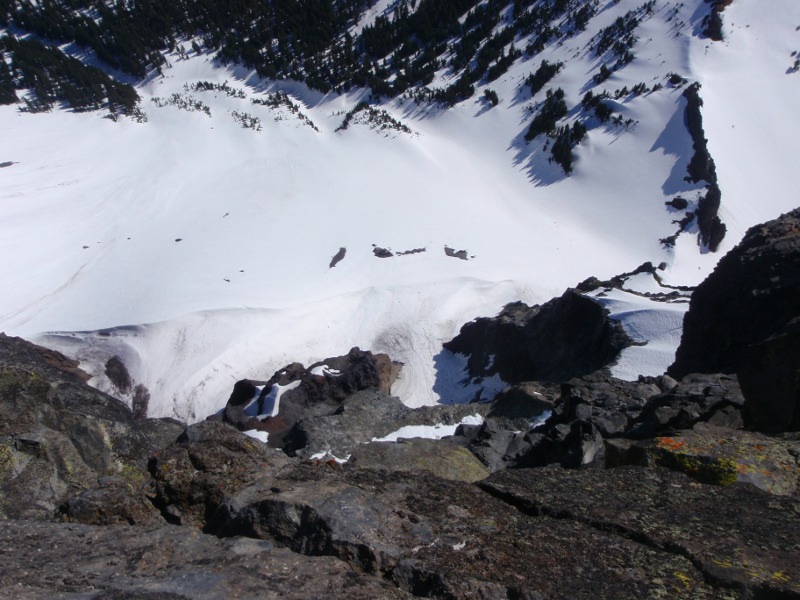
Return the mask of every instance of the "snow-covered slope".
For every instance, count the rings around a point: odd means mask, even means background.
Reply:
[[[736,0],[725,12],[727,41],[715,44],[697,34],[708,8],[701,0],[679,3],[658,0],[637,30],[634,61],[594,90],[663,84],[661,91],[620,97],[611,104],[629,125],[602,124],[579,110],[601,61],[590,49],[593,35],[641,3],[625,0],[605,3],[587,30],[516,64],[490,87],[501,100],[495,108],[482,97],[483,87],[471,99],[446,110],[401,99],[377,105],[412,131],[378,127],[381,117],[360,111],[345,130],[338,129],[366,92],[322,96],[298,84],[263,81],[242,70],[217,64],[210,55],[171,59],[171,67],[137,87],[149,122],[107,120],[97,113],[20,114],[15,107],[0,107],[0,160],[14,163],[0,170],[0,330],[32,339],[80,358],[98,386],[113,391],[102,366],[111,355],[121,355],[133,378],[151,391],[150,414],[197,421],[221,407],[237,378],[265,379],[289,361],[311,362],[345,352],[352,346],[386,352],[406,365],[393,391],[411,406],[449,400],[440,345],[473,317],[495,314],[506,301],[541,303],[592,274],[605,279],[649,261],[667,264],[662,278],[672,285],[696,285],[751,225],[794,207],[792,160],[800,149],[795,107],[800,74],[789,73],[792,49],[800,48],[800,3],[784,0],[780,10],[760,10],[756,0]],[[666,82],[670,71],[701,82],[706,136],[718,170],[727,235],[718,254],[699,251],[695,235],[682,234],[673,249],[658,242],[676,231],[676,213],[663,204],[678,194],[693,201],[703,186],[683,181],[693,146],[683,120],[685,98]],[[544,59],[566,64],[547,87],[564,89],[570,111],[566,123],[581,119],[590,127],[570,176],[549,160],[541,137],[526,145],[523,137],[544,90],[531,99],[522,82]],[[683,308],[620,295],[608,301],[642,334],[658,340],[619,368],[619,374],[660,373],[671,360]],[[285,91],[295,107],[258,104]],[[219,85],[214,91],[192,89],[199,80]],[[202,101],[201,111],[179,108],[184,101]],[[377,258],[374,248],[390,249],[394,257]],[[347,249],[343,259],[329,266],[340,248]],[[446,254],[465,249],[467,261]]]

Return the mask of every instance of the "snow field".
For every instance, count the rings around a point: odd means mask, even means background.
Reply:
[[[292,82],[263,82],[241,68],[221,67],[205,56],[173,61],[164,78],[151,78],[138,88],[149,123],[112,122],[95,113],[19,114],[14,107],[0,107],[0,160],[15,162],[0,172],[0,330],[48,345],[80,359],[98,387],[116,394],[102,367],[109,356],[121,355],[135,381],[151,391],[149,414],[197,421],[223,407],[233,383],[240,378],[265,379],[289,362],[310,363],[347,352],[352,345],[389,354],[406,365],[392,391],[410,406],[467,399],[456,358],[444,356],[441,347],[467,320],[496,314],[506,302],[542,303],[591,275],[604,279],[649,261],[668,265],[662,276],[673,286],[699,283],[751,225],[794,207],[792,160],[799,148],[795,102],[800,75],[787,73],[791,51],[800,47],[800,4],[782,0],[780,10],[764,11],[754,0],[735,1],[724,13],[729,40],[717,45],[696,36],[704,2],[656,2],[654,13],[637,28],[636,60],[594,91],[659,83],[672,71],[701,82],[706,134],[719,176],[728,235],[719,254],[700,253],[693,233],[682,233],[674,249],[664,249],[658,240],[674,233],[679,214],[663,205],[677,194],[693,201],[703,187],[683,181],[692,146],[683,121],[682,90],[670,89],[613,101],[614,111],[634,123],[627,128],[588,121],[589,135],[577,149],[574,172],[568,177],[542,153],[543,138],[525,145],[523,136],[544,90],[531,100],[520,84],[544,59],[566,63],[548,87],[565,89],[572,123],[579,115],[580,102],[601,62],[586,45],[598,30],[641,3],[625,0],[605,5],[588,30],[518,64],[497,81],[478,88],[474,97],[446,111],[395,99],[380,105],[416,133],[378,132],[360,124],[336,133],[345,113],[365,97],[363,93],[321,95]],[[626,377],[663,372],[673,355],[685,306],[654,302],[615,292],[603,300],[636,338],[649,344],[626,350],[614,373]],[[279,89],[285,91],[320,131],[316,132],[284,109],[275,110],[249,102]],[[188,93],[210,107],[211,115],[155,105],[151,98]],[[218,92],[185,92],[184,85],[200,81],[226,83],[247,93],[244,101]],[[261,132],[244,128],[231,117],[234,110],[260,118]],[[373,245],[399,252],[425,248],[425,252],[381,259],[373,256]],[[491,109],[482,98],[484,86],[497,91],[501,104]],[[468,252],[466,261],[444,255],[444,246]],[[328,263],[341,246],[348,251],[334,269]]]

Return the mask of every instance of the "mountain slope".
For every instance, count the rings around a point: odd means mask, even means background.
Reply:
[[[147,121],[103,119],[100,112],[25,114],[14,105],[0,107],[3,160],[13,163],[0,171],[0,252],[9,259],[0,264],[0,330],[31,338],[80,358],[100,388],[115,391],[102,369],[109,356],[121,355],[132,376],[151,391],[150,414],[199,420],[223,405],[232,383],[241,377],[263,378],[295,359],[307,363],[359,346],[386,353],[407,364],[393,392],[412,405],[452,400],[461,365],[440,348],[466,320],[494,313],[509,300],[541,303],[593,274],[605,279],[648,261],[667,264],[661,277],[672,285],[696,285],[720,257],[699,247],[692,223],[671,248],[660,243],[680,227],[673,223],[695,208],[706,183],[684,181],[693,150],[684,119],[687,82],[700,81],[704,130],[722,189],[721,217],[729,229],[719,251],[730,249],[751,224],[792,208],[790,162],[798,147],[792,99],[800,80],[791,70],[793,48],[800,45],[800,8],[788,0],[769,12],[741,0],[724,9],[724,42],[712,42],[700,32],[710,9],[704,2],[620,1],[599,5],[583,31],[570,31],[573,12],[554,21],[561,29],[541,50],[521,55],[494,81],[475,80],[475,94],[451,107],[410,97],[452,85],[465,73],[442,64],[428,86],[378,100],[344,120],[371,92],[358,87],[345,94],[315,91],[305,83],[261,79],[251,68],[217,62],[213,51],[165,53],[167,62],[135,84]],[[664,325],[646,333],[654,342],[619,367],[629,377],[644,369],[660,373],[671,361],[683,305],[662,305],[630,296],[614,299],[613,310],[633,321],[654,312]],[[551,159],[556,137],[524,138],[550,91],[563,90],[567,113],[555,126],[584,125],[589,132],[574,149],[571,174]],[[621,59],[614,49],[598,51],[605,32],[632,14],[637,17],[632,60],[598,84],[594,76]],[[605,122],[580,102],[588,91],[608,93],[612,118]],[[525,81],[545,61],[564,67],[534,96]],[[496,61],[535,42],[537,35],[517,32]],[[385,9],[379,3],[347,26],[356,36]],[[678,195],[689,201],[686,211],[665,206]],[[347,250],[334,268],[329,265],[341,247]],[[512,5],[500,11],[513,24]],[[630,93],[640,83],[650,92]],[[379,259],[379,247],[394,255]],[[485,89],[497,93],[495,107]],[[675,84],[674,72],[688,81]]]

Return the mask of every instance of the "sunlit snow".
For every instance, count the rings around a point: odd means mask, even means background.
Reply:
[[[149,414],[197,421],[223,407],[237,379],[265,380],[291,361],[311,364],[357,347],[387,354],[405,365],[392,391],[410,406],[469,399],[446,396],[463,373],[441,348],[471,318],[495,315],[507,302],[543,303],[591,275],[604,279],[647,262],[666,263],[663,280],[675,286],[699,283],[750,226],[795,207],[795,161],[800,152],[796,113],[800,75],[789,73],[790,53],[800,47],[800,2],[782,0],[766,11],[760,2],[742,0],[725,9],[726,42],[713,43],[697,34],[707,7],[701,0],[678,3],[656,0],[654,14],[637,29],[636,59],[603,85],[608,90],[662,82],[670,71],[702,84],[704,130],[717,166],[728,233],[718,254],[699,252],[695,234],[682,234],[673,250],[658,243],[677,229],[664,203],[680,193],[692,201],[703,187],[683,181],[692,146],[684,124],[681,88],[620,98],[613,108],[636,125],[594,127],[578,148],[574,172],[569,177],[548,161],[540,139],[526,145],[523,139],[535,103],[519,85],[545,59],[567,63],[550,85],[565,89],[573,122],[599,62],[585,46],[595,32],[641,2],[606,3],[588,30],[523,61],[489,85],[501,98],[497,108],[487,105],[480,86],[474,97],[447,111],[397,99],[380,106],[417,133],[387,136],[360,124],[338,132],[344,113],[365,97],[366,92],[322,95],[293,82],[266,82],[241,69],[221,66],[207,55],[181,60],[173,56],[163,78],[152,76],[138,87],[148,123],[106,119],[99,113],[22,114],[13,106],[0,107],[0,162],[13,162],[0,170],[0,331],[25,337],[79,358],[97,387],[119,395],[103,372],[108,357],[120,355],[134,380],[150,390]],[[657,303],[615,292],[602,301],[646,345],[626,350],[614,373],[626,377],[659,373],[671,362],[685,305]],[[211,115],[155,105],[151,98],[187,93],[183,85],[201,80],[228,84],[246,92],[245,100],[213,92],[191,92],[209,106]],[[319,131],[290,114],[250,102],[280,89],[288,93]],[[245,112],[261,119],[261,132],[243,128],[232,114]],[[465,249],[468,261],[448,256],[443,248]],[[376,258],[374,247],[391,249],[394,257]],[[364,18],[373,19],[387,4],[380,1]],[[335,267],[328,266],[340,247],[347,253]]]

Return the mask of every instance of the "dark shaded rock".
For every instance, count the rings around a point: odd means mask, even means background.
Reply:
[[[677,210],[685,210],[688,206],[688,200],[682,197],[678,196],[670,201],[666,201],[665,204]]]
[[[120,393],[125,394],[129,393],[133,387],[131,378],[126,366],[119,356],[114,355],[106,362],[105,369],[105,374],[114,386]]]
[[[312,365],[307,369],[298,363],[294,363],[279,371],[267,382],[244,380],[237,382],[221,418],[243,431],[255,429],[269,432],[269,444],[274,447],[281,447],[288,443],[287,449],[294,451],[302,447],[297,440],[285,442],[286,437],[300,420],[332,415],[337,412],[348,397],[362,390],[376,390],[387,396],[401,368],[401,364],[393,362],[386,354],[376,354],[353,347],[347,355],[328,358]],[[278,414],[261,419],[245,415],[245,410],[252,401],[257,400],[260,414],[267,396],[272,392],[275,385],[286,386],[294,382],[300,382],[292,389],[286,390],[281,394]],[[256,400],[256,386],[262,384],[264,388]],[[210,416],[209,420],[217,420],[218,416]]]
[[[577,285],[575,289],[579,292],[584,293],[588,293],[596,290],[601,287],[608,287],[605,282],[601,280],[594,276],[591,276],[586,279]]]
[[[468,254],[466,250],[459,250],[457,251],[451,247],[445,246],[444,251],[447,256],[460,259],[465,261],[469,259]]]
[[[219,422],[206,421],[188,427],[172,445],[160,451],[150,462],[150,471],[155,483],[155,503],[162,511],[167,519],[173,522],[203,527],[209,517],[227,497],[250,484],[256,479],[286,465],[289,459],[279,451],[273,450],[261,442],[244,435],[228,424]]]
[[[509,467],[510,463],[508,455],[508,449],[513,440],[519,435],[514,431],[502,426],[496,419],[488,418],[473,430],[463,430],[459,433],[463,436],[468,436],[466,442],[470,451],[492,472]],[[524,447],[517,452],[527,450],[529,443]]]
[[[468,450],[462,446],[447,440],[410,439],[393,442],[375,442],[363,445],[356,449],[344,468],[365,468],[390,472],[409,471],[425,471],[442,478],[455,481],[474,482],[483,479],[489,475],[489,470]]]
[[[711,184],[708,188],[706,194],[700,198],[695,215],[700,233],[700,242],[708,247],[710,251],[715,253],[726,234],[726,227],[719,217],[718,212],[721,205],[721,192],[717,184]],[[685,228],[692,219],[688,218],[687,222],[681,226]]]
[[[134,420],[142,420],[147,418],[150,396],[149,390],[142,384],[137,384],[134,389],[131,408]]]
[[[560,406],[563,411],[562,420],[567,421],[580,418],[589,419],[599,426],[606,436],[613,435],[627,429],[631,422],[638,417],[648,399],[660,393],[663,389],[658,384],[661,380],[629,382],[615,378],[605,371],[599,371],[580,378],[575,378],[562,385]]]
[[[722,27],[723,23],[721,14],[727,6],[731,4],[733,0],[704,0],[708,3],[712,5],[710,14],[704,18],[702,23],[703,27],[703,34],[713,41],[723,41],[723,36]]]
[[[694,182],[706,181],[714,184],[717,180],[715,164],[707,148],[707,141],[704,133],[701,109],[703,102],[699,94],[700,84],[696,82],[686,88],[682,94],[687,101],[685,116],[686,124],[693,141],[694,154],[690,160],[688,167],[689,181]]]
[[[381,258],[389,258],[395,255],[391,251],[385,248],[379,247],[373,247],[373,253],[376,257]]]
[[[524,382],[508,388],[497,395],[491,404],[491,408],[487,416],[495,419],[502,418],[516,422],[520,421],[520,425],[526,424],[546,412],[553,410],[555,401],[559,394],[555,386],[534,382]]]
[[[760,343],[749,346],[744,350],[738,373],[742,389],[746,399],[744,414],[747,424],[758,430],[766,432],[800,431],[800,318],[796,318],[788,324],[782,333],[775,335]]]
[[[800,543],[800,514],[795,510],[796,499],[770,495],[749,485],[738,484],[724,487],[702,485],[683,475],[662,469],[624,467],[619,469],[574,471],[549,468],[534,471],[506,469],[477,484],[486,491],[518,507],[522,513],[540,518],[550,516],[562,522],[580,523],[599,531],[615,532],[621,537],[674,557],[688,557],[694,566],[690,569],[676,569],[672,575],[695,577],[698,573],[713,585],[735,592],[741,597],[768,598],[791,598],[800,595],[800,564],[796,559],[796,550]],[[676,582],[673,592],[680,597],[694,597],[693,582],[685,587]],[[611,594],[607,597],[635,597]]]
[[[177,436],[184,426],[172,420],[136,420],[123,403],[84,384],[74,364],[56,353],[39,348],[21,339],[0,336],[0,470],[0,480],[3,492],[0,496],[0,513],[6,518],[53,519],[64,502],[98,486],[100,478],[113,477],[139,482],[145,479],[147,458],[163,444]],[[135,486],[132,491],[133,503],[147,502],[144,489]]]
[[[687,127],[692,138],[694,153],[687,168],[689,174],[687,179],[692,182],[707,181],[707,192],[699,201],[696,215],[700,234],[699,241],[711,251],[716,251],[726,232],[726,228],[718,216],[718,212],[721,202],[721,197],[714,160],[709,153],[703,127],[701,109],[703,102],[699,94],[700,84],[696,82],[686,88],[683,94],[687,101],[685,116]]]
[[[513,464],[515,468],[539,467],[551,464],[558,464],[565,468],[576,469],[596,465],[603,465],[604,447],[602,435],[592,421],[582,419],[578,419],[567,423],[562,423],[546,429],[542,428],[528,433],[526,437],[531,443],[530,450],[519,452]]]
[[[346,247],[340,247],[340,248],[330,261],[329,268],[333,268],[334,267],[345,258],[346,252]]]
[[[741,428],[743,424],[741,412],[744,401],[736,376],[693,374],[684,378],[670,391],[651,397],[627,433],[629,437],[644,438],[673,433],[679,430],[689,429],[698,423],[705,422],[731,428]]]
[[[397,253],[398,256],[404,256],[416,254],[425,253],[426,252],[426,248],[422,247],[424,248],[416,248],[398,252]]]
[[[621,350],[632,343],[620,323],[610,320],[606,310],[597,302],[572,290],[567,290],[563,295],[544,304],[530,307],[521,302],[508,304],[496,318],[480,318],[463,326],[458,336],[443,345],[448,351],[468,355],[468,369],[471,377],[499,374],[502,379],[511,384],[527,381],[561,381],[592,372],[614,361]]]
[[[748,381],[755,381],[754,365],[769,354],[769,345],[750,351],[749,347],[790,332],[790,323],[800,315],[800,209],[796,209],[777,219],[750,229],[740,244],[721,259],[714,271],[695,291],[685,317],[682,339],[669,373],[679,378],[691,372],[712,373],[734,373],[744,369]],[[771,377],[778,377],[780,381],[791,381],[797,368],[797,353],[789,353],[781,362],[771,366]],[[764,403],[756,399],[753,410],[747,410],[753,423],[770,423],[769,427],[776,427],[772,416],[759,417],[758,412]],[[799,413],[796,407],[792,414]]]
[[[239,599],[278,599],[309,600],[328,597],[361,600],[409,598],[407,594],[380,578],[359,572],[344,562],[330,556],[316,557],[304,556],[276,546],[269,541],[240,538],[221,539],[203,534],[193,528],[167,526],[130,527],[126,526],[102,527],[74,524],[44,523],[25,521],[0,521],[0,543],[3,549],[3,562],[0,568],[0,597],[45,600],[55,598],[185,600],[201,598],[212,600]]]

